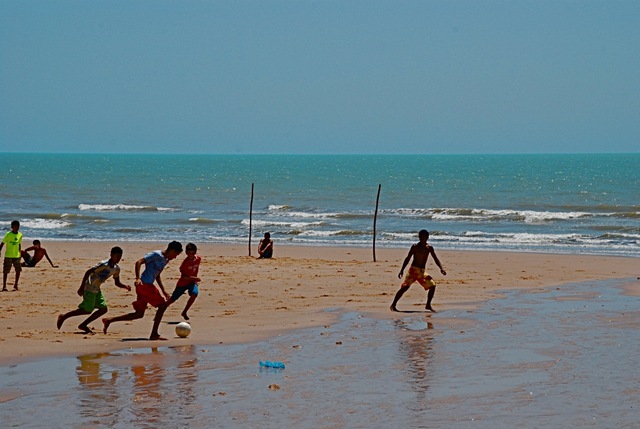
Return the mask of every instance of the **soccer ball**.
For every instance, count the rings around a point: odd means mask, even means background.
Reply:
[[[179,337],[184,338],[188,337],[191,332],[191,327],[189,323],[185,322],[181,322],[177,324],[175,329],[176,333]]]

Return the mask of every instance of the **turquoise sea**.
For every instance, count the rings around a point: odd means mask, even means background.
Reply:
[[[404,247],[417,240],[417,231],[424,228],[431,232],[431,243],[439,249],[495,250],[640,256],[640,154],[485,155],[163,155],[81,154],[27,154],[1,153],[0,158],[0,228],[8,230],[11,220],[20,219],[25,239],[113,241],[173,240],[222,243],[247,243],[250,225],[254,241],[269,231],[278,244],[371,247],[377,191],[381,187],[376,228],[376,247]],[[250,218],[252,184],[254,188],[253,210]]]

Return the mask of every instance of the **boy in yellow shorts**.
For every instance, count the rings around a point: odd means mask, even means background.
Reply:
[[[88,325],[95,320],[107,313],[107,304],[100,287],[109,277],[113,277],[116,285],[121,288],[131,291],[131,287],[121,283],[119,278],[120,268],[118,264],[122,257],[123,252],[121,248],[116,246],[111,249],[110,258],[99,263],[95,266],[86,271],[79,288],[77,292],[79,296],[83,296],[83,302],[80,304],[78,309],[59,315],[57,319],[57,328],[60,329],[67,318],[77,316],[91,314],[86,320],[81,323],[78,327],[81,331],[88,334],[94,332]]]
[[[436,313],[430,304],[435,294],[436,283],[430,275],[425,271],[426,265],[429,255],[432,255],[433,259],[443,275],[447,274],[436,255],[433,247],[428,244],[429,233],[426,229],[419,232],[419,243],[412,245],[399,273],[398,278],[402,278],[404,270],[412,257],[413,260],[409,270],[404,280],[395,296],[390,308],[393,311],[398,311],[396,305],[398,301],[414,282],[418,281],[428,293],[426,305],[426,309]]]

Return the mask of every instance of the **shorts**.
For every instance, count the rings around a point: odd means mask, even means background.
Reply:
[[[161,305],[165,304],[166,302],[165,298],[159,292],[155,285],[151,284],[142,283],[136,287],[137,300],[133,302],[133,308],[137,311],[144,313],[147,308],[147,304],[157,308]]]
[[[11,268],[11,266],[13,266],[16,273],[21,271],[21,269],[20,258],[9,258],[5,257],[3,265],[3,273],[6,274],[10,272]]]
[[[107,309],[107,304],[105,298],[101,291],[96,293],[87,291],[85,290],[83,294],[83,302],[79,306],[79,308],[87,312],[93,312],[94,309]]]
[[[417,267],[411,266],[408,271],[402,284],[401,287],[408,287],[416,281],[423,286],[423,288],[426,290],[437,285],[436,284],[432,277],[423,269]]]
[[[31,257],[31,255],[25,252],[23,253],[24,265],[26,267],[35,267],[36,265],[34,258]]]
[[[187,286],[176,286],[176,287],[171,296],[170,301],[174,302],[178,300],[184,293],[188,291],[189,296],[198,296],[199,291],[196,282]]]

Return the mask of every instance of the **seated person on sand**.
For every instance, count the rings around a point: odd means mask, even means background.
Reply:
[[[33,241],[33,246],[29,247],[22,251],[21,250],[21,255],[24,261],[21,265],[24,267],[35,267],[37,263],[41,261],[45,256],[53,268],[58,268],[58,266],[53,264],[45,248],[41,247],[41,243],[38,239]],[[33,257],[27,252],[34,251]]]
[[[260,242],[258,248],[259,258],[271,258],[273,254],[273,242],[270,238],[270,233],[266,232],[263,239]]]

